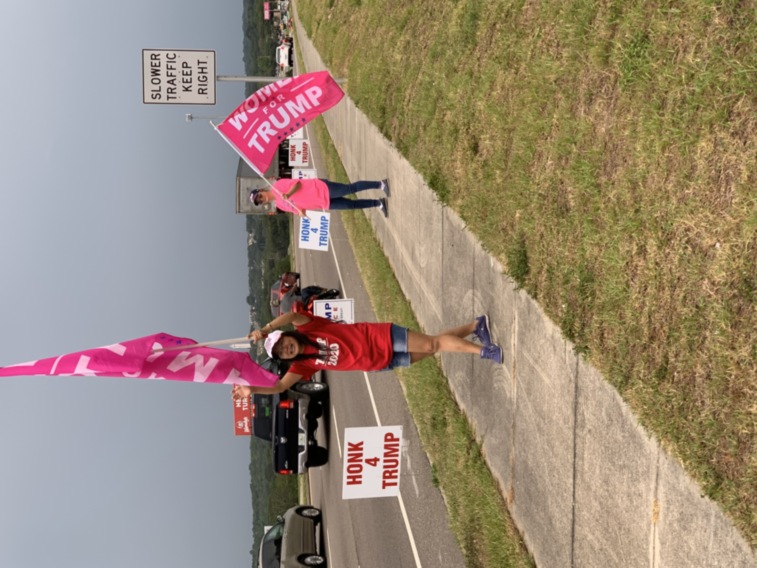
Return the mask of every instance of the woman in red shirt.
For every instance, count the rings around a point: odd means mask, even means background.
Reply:
[[[235,385],[232,392],[235,399],[247,397],[254,393],[270,394],[283,392],[304,377],[308,377],[320,370],[347,370],[370,371],[388,370],[406,366],[440,352],[453,352],[477,354],[482,358],[502,364],[502,349],[491,341],[487,315],[480,316],[469,324],[432,336],[409,330],[391,323],[365,323],[345,324],[314,316],[294,312],[290,312],[277,317],[261,329],[254,331],[248,336],[256,342],[265,339],[265,349],[272,358],[291,362],[288,372],[272,387],[254,387]],[[297,330],[282,333],[276,329],[291,323]],[[482,342],[483,346],[464,339],[472,334]]]

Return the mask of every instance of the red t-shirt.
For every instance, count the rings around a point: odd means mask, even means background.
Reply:
[[[318,370],[348,370],[371,371],[385,369],[389,364],[393,356],[393,350],[391,336],[391,323],[361,323],[349,324],[337,323],[321,317],[311,316],[312,320],[306,324],[297,326],[297,330],[303,333],[322,346],[321,357],[293,362],[289,370],[293,373],[309,377]]]

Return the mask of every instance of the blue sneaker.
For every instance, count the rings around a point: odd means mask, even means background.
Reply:
[[[387,197],[390,197],[391,195],[388,178],[380,181],[380,188],[384,193]]]
[[[492,344],[490,331],[489,326],[488,316],[485,314],[476,318],[476,327],[474,333],[474,338],[486,346]]]
[[[503,352],[500,346],[494,344],[490,344],[485,346],[481,348],[480,355],[481,359],[487,359],[499,364],[503,364]]]

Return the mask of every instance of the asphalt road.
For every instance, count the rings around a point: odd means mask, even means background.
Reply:
[[[369,373],[336,372],[326,377],[331,389],[331,407],[318,432],[319,439],[328,438],[329,462],[326,466],[312,469],[309,476],[312,503],[324,511],[324,539],[330,566],[355,568],[465,566],[463,556],[449,527],[442,495],[432,482],[430,463],[422,448],[398,380],[393,372]],[[342,500],[343,436],[346,427],[403,425],[400,497],[351,500]],[[295,256],[302,285],[317,284],[342,290],[344,296],[355,300],[356,321],[376,321],[356,266],[354,256],[337,213],[332,212],[330,251],[325,253],[296,249]],[[316,141],[309,135],[317,167],[320,159]]]

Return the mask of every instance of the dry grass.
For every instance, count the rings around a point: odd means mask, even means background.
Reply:
[[[356,0],[348,1],[298,0],[298,8],[311,36],[335,74],[349,77],[348,93],[425,177],[441,199],[456,209],[515,278],[534,296],[580,350],[603,371],[650,429],[681,459],[710,496],[721,503],[755,546],[757,542],[757,322],[755,307],[757,284],[757,96],[757,32],[754,0],[650,0],[457,1],[449,0]]]

